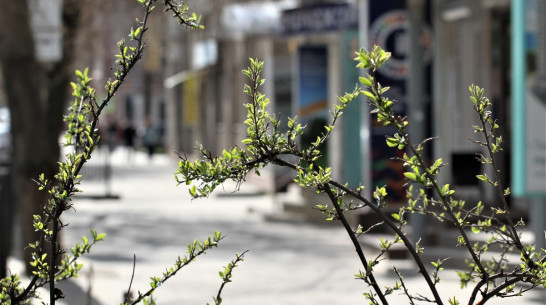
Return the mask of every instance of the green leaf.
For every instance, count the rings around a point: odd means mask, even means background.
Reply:
[[[374,100],[377,98],[373,95],[374,94],[368,91],[363,91],[364,95],[365,95],[372,100]]]
[[[396,138],[390,137],[386,139],[386,144],[390,147],[396,147],[400,144],[398,140]]]
[[[363,77],[359,77],[359,81],[363,84],[367,86],[372,86],[372,83],[370,79],[368,78]]]
[[[138,27],[134,32],[134,37],[137,38],[138,38],[138,37],[142,30],[142,27]]]
[[[190,192],[191,196],[196,197],[197,195],[197,187],[194,185],[192,185],[191,189],[190,187]]]
[[[435,169],[439,168],[442,164],[442,158],[440,158],[436,160],[433,166],[434,170]]]
[[[490,179],[486,176],[488,175],[476,175],[476,178],[482,181],[489,183],[490,181]]]
[[[458,300],[457,300],[455,296],[453,298],[449,299],[448,300],[449,304],[452,305],[458,305],[460,304]]]
[[[404,176],[409,179],[413,181],[416,181],[416,174],[409,172],[404,172]]]

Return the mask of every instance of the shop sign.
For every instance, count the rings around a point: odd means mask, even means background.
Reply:
[[[31,21],[31,26],[34,38],[36,51],[36,56],[39,61],[46,62],[55,62],[62,59],[62,24],[61,20],[62,6],[61,0],[29,0],[29,6]]]
[[[351,29],[358,29],[358,11],[355,7],[348,4],[329,4],[324,5],[288,10],[283,12],[281,19],[282,34],[287,35],[304,34],[308,34]]]

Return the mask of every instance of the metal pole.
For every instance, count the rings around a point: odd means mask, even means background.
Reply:
[[[11,246],[13,238],[13,228],[14,210],[11,193],[11,171],[9,167],[0,167],[0,278],[7,276],[7,258],[9,257],[11,250]]]
[[[360,112],[361,110],[360,131],[360,148],[362,161],[361,164],[361,172],[362,184],[372,190],[371,171],[370,144],[370,119],[369,108],[366,102],[362,102]],[[368,26],[369,28],[369,0],[359,0],[358,4],[359,18],[359,42],[360,46],[368,49],[369,47]],[[364,196],[368,199],[370,199],[370,191],[366,191]]]
[[[511,186],[512,192],[515,197],[525,197],[529,195],[527,189],[528,181],[527,172],[529,165],[527,162],[527,151],[528,145],[526,145],[527,135],[526,110],[526,87],[525,40],[525,1],[511,0],[512,36],[512,58],[511,62],[512,78],[512,124],[513,128],[512,133],[512,181]],[[534,234],[535,238],[535,244],[538,249],[545,247],[545,227],[546,211],[544,198],[538,197],[529,199],[531,208],[529,212],[530,222],[530,227]]]
[[[415,144],[419,143],[425,139],[425,120],[424,97],[424,78],[423,55],[423,47],[421,41],[423,22],[423,0],[410,0],[408,3],[409,7],[408,12],[410,24],[409,32],[410,38],[410,74],[407,80],[409,100],[408,106],[410,123],[409,128],[411,141]],[[420,245],[426,245],[425,226],[425,215],[416,213],[411,215],[411,220],[414,241],[421,239]],[[418,189],[414,192],[418,193]]]
[[[512,105],[512,157],[512,183],[511,187],[513,195],[517,197],[525,196],[526,174],[525,176],[526,162],[526,145],[525,141],[526,137],[525,110],[525,77],[526,69],[525,58],[524,29],[524,15],[525,5],[524,1],[512,0],[511,9],[512,36],[511,63],[511,69],[512,73],[511,77]]]
[[[536,249],[534,250],[538,252],[542,249],[545,249],[545,245],[546,221],[545,223],[546,215],[546,210],[545,206],[546,204],[546,200],[539,198],[532,198],[531,202],[530,225],[535,237],[535,243]]]
[[[112,195],[112,189],[111,184],[112,180],[111,167],[111,151],[110,147],[107,147],[106,150],[105,162],[104,167],[105,165],[104,175],[103,180],[104,178],[105,192],[105,197],[109,199]]]

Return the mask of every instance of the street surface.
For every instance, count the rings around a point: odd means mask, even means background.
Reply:
[[[113,179],[111,187],[112,195],[118,195],[120,199],[97,199],[82,197],[74,200],[75,211],[70,211],[63,220],[69,225],[64,232],[64,245],[73,245],[85,235],[90,238],[89,228],[108,234],[105,240],[94,246],[90,254],[80,261],[85,265],[79,278],[63,284],[61,288],[67,297],[62,301],[66,304],[77,305],[119,304],[128,288],[133,268],[133,254],[137,257],[132,287],[133,293],[148,291],[151,276],[160,276],[164,270],[172,265],[177,257],[185,254],[187,244],[195,239],[203,240],[217,229],[227,236],[220,244],[182,270],[172,279],[156,291],[155,298],[158,304],[212,304],[221,282],[218,272],[238,253],[249,250],[244,259],[234,271],[232,281],[226,286],[222,294],[223,304],[255,304],[270,305],[311,304],[315,305],[348,304],[368,304],[362,294],[371,290],[361,281],[355,279],[354,274],[362,268],[346,234],[339,225],[321,226],[298,222],[273,222],[264,220],[264,216],[278,211],[276,200],[271,194],[259,195],[264,186],[256,179],[241,187],[241,194],[233,194],[234,185],[230,184],[209,198],[192,201],[185,186],[176,186],[173,174],[176,170],[176,163],[159,154],[149,161],[144,154],[137,153],[132,162],[127,162],[125,151],[119,149],[113,153]],[[430,297],[427,286],[415,270],[415,266],[409,260],[398,260],[396,264],[410,290]],[[461,290],[455,273],[452,269],[441,272],[440,293],[446,297],[458,296],[464,305],[471,289]],[[542,289],[527,293],[525,297],[493,300],[490,304],[546,305],[546,292]],[[392,270],[391,261],[384,261],[377,269],[376,277],[381,286],[393,285],[396,278]],[[83,184],[84,195],[92,196],[104,193],[104,186],[92,181]],[[397,292],[388,298],[392,304],[409,304],[406,297]],[[377,254],[373,249],[366,252],[369,260]]]

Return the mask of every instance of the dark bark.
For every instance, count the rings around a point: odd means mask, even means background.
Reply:
[[[19,217],[23,247],[39,239],[38,233],[34,231],[32,224],[33,214],[41,214],[41,205],[47,201],[47,192],[39,191],[32,179],[36,179],[41,172],[50,179],[56,174],[60,150],[58,140],[63,126],[62,117],[68,95],[68,83],[72,76],[72,56],[74,48],[73,44],[80,9],[80,5],[77,0],[63,0],[63,59],[57,63],[47,64],[38,62],[35,57],[34,42],[29,24],[28,1],[0,0],[0,65],[2,69],[5,90],[11,114],[12,146],[13,198]],[[24,257],[27,264],[30,260],[31,250],[25,248]]]

